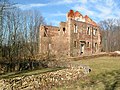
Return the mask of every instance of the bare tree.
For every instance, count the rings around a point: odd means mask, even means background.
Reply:
[[[25,12],[24,19],[28,21],[25,22],[23,23],[27,25],[24,25],[24,29],[26,33],[25,35],[26,39],[27,42],[26,47],[29,52],[28,53],[33,56],[33,55],[37,54],[38,50],[38,46],[39,40],[38,41],[39,37],[38,39],[39,35],[39,28],[41,24],[44,24],[44,19],[38,11],[34,10],[30,11],[25,11],[24,14]]]
[[[120,23],[118,19],[109,19],[107,20],[101,21],[100,24],[101,29],[102,33],[102,43],[103,51],[108,52],[117,51],[115,50],[120,50],[120,46],[119,48],[120,44],[119,41],[120,43],[120,24],[118,23]]]
[[[2,56],[10,59],[15,58],[22,57],[33,56],[37,54],[38,46],[39,41],[38,38],[40,24],[43,24],[44,23],[44,19],[41,14],[37,11],[21,11],[20,9],[16,8],[11,10],[10,10],[5,13],[4,16],[4,22],[1,24],[3,25],[2,34],[1,50],[2,54],[1,54]]]

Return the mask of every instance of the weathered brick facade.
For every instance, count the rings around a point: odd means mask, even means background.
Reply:
[[[45,26],[41,25],[40,28],[40,39],[39,37],[40,42],[39,49],[39,53],[49,53],[59,55],[77,56],[84,55],[88,55],[96,53],[99,53],[101,50],[101,41],[99,27],[95,22],[86,15],[87,16],[84,16],[77,11],[75,12],[72,10],[70,10],[67,14],[67,21],[65,22],[60,22],[60,23],[59,27],[51,26]]]

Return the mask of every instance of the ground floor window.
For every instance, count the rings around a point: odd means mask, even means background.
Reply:
[[[86,47],[89,47],[90,45],[90,43],[88,41],[86,44]]]
[[[74,46],[76,49],[77,45],[77,41],[74,41]]]

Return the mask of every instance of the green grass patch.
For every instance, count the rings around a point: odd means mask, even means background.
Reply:
[[[90,67],[92,70],[88,76],[81,79],[76,82],[69,85],[64,85],[63,87],[53,88],[53,90],[120,90],[120,57],[109,57],[105,56],[107,57],[102,57],[91,59],[83,60],[75,61],[71,61],[71,63],[78,64],[82,64],[90,66]]]
[[[85,60],[73,61],[70,63],[78,64],[82,64],[90,66],[91,70],[92,68],[92,73],[91,71],[90,75],[98,75],[98,74],[107,72],[120,69],[120,57],[98,57],[100,58],[89,59]]]

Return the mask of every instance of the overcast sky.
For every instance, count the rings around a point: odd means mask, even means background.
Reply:
[[[57,25],[59,25],[59,22],[62,21],[66,21],[66,14],[70,9],[74,9],[72,10],[77,11],[75,10],[79,11],[81,14],[86,15],[87,15],[95,21],[98,22],[105,19],[112,18],[119,18],[120,16],[120,0],[9,0],[12,2],[17,3],[17,7],[18,5],[20,9],[24,10],[35,9],[39,10],[45,19],[48,24]]]

